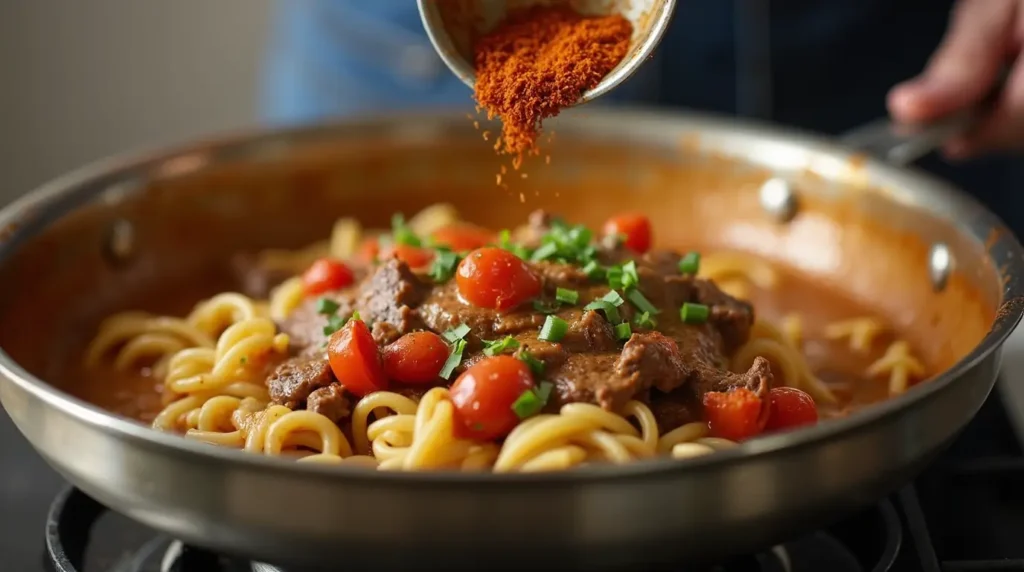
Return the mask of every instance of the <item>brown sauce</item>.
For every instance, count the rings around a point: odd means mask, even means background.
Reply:
[[[749,286],[749,301],[753,303],[757,316],[779,327],[787,316],[797,315],[802,323],[803,353],[814,373],[833,390],[840,401],[838,407],[821,409],[824,417],[843,415],[869,404],[884,400],[887,396],[888,379],[867,377],[866,371],[869,365],[881,357],[891,341],[907,337],[893,330],[883,313],[859,303],[835,289],[790,269],[773,264],[778,280],[771,290]],[[120,415],[149,423],[163,407],[161,391],[162,380],[156,379],[148,369],[128,372],[116,370],[107,362],[95,369],[82,366],[82,357],[87,339],[79,341],[72,359],[60,365],[55,379],[66,380],[61,388],[78,397]],[[190,279],[165,283],[159,288],[130,301],[125,307],[163,315],[184,316],[201,300],[223,291],[238,291],[241,285],[221,276],[210,275],[204,280]],[[886,329],[875,340],[868,352],[859,353],[852,351],[847,340],[829,340],[824,335],[825,326],[840,321],[866,317],[878,318],[886,324]],[[929,375],[935,371],[934,365],[926,363]]]

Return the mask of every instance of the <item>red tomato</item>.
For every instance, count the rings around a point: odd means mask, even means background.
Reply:
[[[784,430],[805,425],[812,425],[818,422],[818,413],[816,405],[812,397],[802,390],[789,387],[777,387],[770,390],[769,409],[769,414],[765,428],[766,431]]]
[[[440,228],[431,235],[431,239],[438,245],[445,246],[456,252],[465,252],[486,246],[494,241],[495,236],[488,230],[470,223],[456,222]]]
[[[765,405],[755,393],[745,388],[737,388],[726,393],[720,392],[708,392],[703,399],[704,412],[712,435],[734,441],[741,441],[755,436],[763,430],[766,420]]]
[[[526,363],[512,356],[500,355],[482,359],[463,372],[449,390],[455,409],[457,435],[480,440],[492,440],[505,436],[520,422],[512,406],[525,391],[533,389],[534,385],[532,373]]]
[[[305,272],[301,277],[306,295],[316,295],[350,286],[354,281],[354,273],[343,263],[334,259],[322,258],[315,261]]]
[[[394,256],[408,265],[411,269],[420,269],[429,265],[432,261],[434,257],[434,252],[429,249],[403,244],[394,244],[380,249],[379,256],[379,260],[385,260]]]
[[[350,319],[344,326],[329,337],[327,349],[330,366],[335,376],[344,388],[358,397],[362,397],[370,393],[387,389],[388,381],[383,370],[377,346],[367,326],[362,320]]]
[[[366,238],[360,245],[355,258],[370,265],[378,260],[378,258],[380,249],[379,242],[376,238]]]
[[[429,383],[437,380],[440,371],[449,355],[449,348],[443,339],[435,333],[427,331],[420,331],[406,334],[382,349],[383,369],[388,378],[404,383],[415,384]]]
[[[526,263],[511,252],[495,247],[484,247],[469,253],[458,266],[456,278],[458,290],[463,299],[475,306],[503,311],[511,309],[540,295],[542,285],[540,280]]]
[[[649,219],[641,214],[623,214],[611,218],[604,224],[604,235],[621,235],[625,237],[624,242],[625,246],[636,253],[645,253],[650,249],[652,242],[652,231]]]

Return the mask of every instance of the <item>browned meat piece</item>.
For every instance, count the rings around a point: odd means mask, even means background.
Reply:
[[[414,309],[420,305],[432,287],[418,278],[405,263],[397,259],[389,259],[381,264],[373,274],[362,284],[357,306],[363,319],[372,322],[385,322],[391,325],[401,334],[424,327],[422,322]]]
[[[280,331],[289,335],[289,340],[294,352],[299,353],[307,349],[313,353],[321,350],[326,339],[323,327],[327,325],[328,317],[317,312],[317,306],[321,297],[314,297],[306,300],[287,317],[278,324]],[[353,308],[351,298],[348,294],[335,293],[324,296],[338,303],[339,307],[335,314],[341,317],[347,317],[352,314]]]
[[[277,367],[270,375],[266,381],[270,396],[273,402],[293,409],[305,408],[307,399],[313,391],[327,386],[335,381],[327,360],[322,356],[300,356],[288,359]]]
[[[701,420],[703,407],[689,388],[682,388],[668,394],[655,393],[648,401],[648,405],[657,421],[660,432],[665,433],[688,423]]]
[[[636,333],[627,341],[615,366],[615,374],[625,379],[634,380],[633,385],[642,389],[654,387],[663,392],[668,393],[683,384],[686,380],[691,368],[683,359],[676,341],[658,332]]]
[[[771,388],[773,379],[769,362],[765,358],[757,357],[747,372],[739,374],[712,368],[704,368],[694,380],[692,386],[699,403],[703,403],[703,395],[709,392],[726,392],[739,388],[745,388],[753,392],[761,398],[766,399]]]
[[[595,311],[584,311],[578,313],[574,312],[571,319],[567,319],[569,330],[561,342],[567,349],[574,351],[604,352],[618,350],[618,345],[612,327],[600,313]]]
[[[348,417],[351,412],[351,405],[348,397],[339,383],[331,383],[330,385],[317,389],[309,394],[306,403],[306,409],[323,415],[336,423]]]
[[[695,294],[691,301],[706,305],[711,308],[710,321],[718,328],[723,340],[725,353],[731,353],[747,341],[754,318],[753,308],[749,303],[733,298],[719,289],[713,282],[702,280],[694,280]]]
[[[382,347],[391,343],[401,337],[401,333],[392,325],[386,322],[374,322],[370,331],[372,336],[378,345]]]

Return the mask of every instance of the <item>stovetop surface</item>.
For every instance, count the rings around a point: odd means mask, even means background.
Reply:
[[[1024,454],[1007,412],[1004,395],[1013,391],[995,391],[970,425],[942,456],[914,482],[877,505],[853,517],[788,543],[784,550],[745,556],[724,564],[714,572],[850,572],[875,570],[937,572],[1024,570]],[[0,418],[0,506],[0,569],[29,572],[56,570],[44,557],[47,511],[61,493],[67,494],[66,484],[31,449],[4,414]],[[75,563],[78,572],[224,572],[264,570],[249,563],[233,562],[187,548],[177,567],[167,567],[166,551],[181,549],[170,540],[116,513],[103,513],[91,531],[83,560]],[[83,507],[94,501],[78,492],[68,497]],[[72,526],[74,538],[81,540],[85,529]]]

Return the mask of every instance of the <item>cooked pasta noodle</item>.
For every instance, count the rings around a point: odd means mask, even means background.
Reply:
[[[829,387],[814,375],[802,353],[776,328],[763,320],[758,319],[751,329],[750,339],[732,356],[731,369],[736,372],[747,371],[757,356],[764,357],[779,369],[772,370],[776,376],[781,378],[782,384],[805,391],[817,401],[829,404],[835,404],[839,401]]]
[[[858,353],[868,353],[876,338],[886,329],[885,324],[876,318],[870,317],[860,317],[828,324],[824,331],[824,336],[828,339],[833,340],[848,339],[851,350]]]
[[[906,341],[901,340],[892,343],[887,349],[884,355],[868,367],[867,374],[873,377],[889,376],[889,395],[897,395],[903,393],[908,387],[911,380],[919,379],[925,375],[925,369],[922,363],[912,355],[909,345]]]
[[[289,338],[275,325],[290,316],[306,299],[302,278],[294,276],[274,287],[265,301],[228,291],[201,302],[184,318],[161,317],[137,312],[122,313],[104,321],[85,355],[87,365],[94,366],[109,357],[118,371],[148,366],[162,383],[163,407],[152,422],[155,429],[183,434],[189,439],[263,455],[281,456],[305,463],[373,467],[383,470],[447,470],[513,472],[562,470],[598,462],[620,464],[661,455],[685,459],[737,446],[735,442],[711,436],[708,422],[691,422],[662,433],[651,407],[639,401],[629,401],[619,414],[589,403],[568,403],[553,413],[534,414],[519,423],[500,443],[460,438],[456,408],[446,387],[430,388],[418,401],[392,391],[376,391],[357,399],[343,426],[313,409],[293,409],[271,402],[265,382],[269,371],[289,356]],[[800,314],[785,315],[778,329],[762,319],[754,322],[748,340],[730,357],[730,370],[745,373],[758,356],[769,359],[777,383],[807,391],[818,403],[835,405],[838,401],[833,391],[812,372],[801,350],[806,332]],[[708,255],[701,264],[700,274],[734,295],[747,298],[752,288],[771,290],[778,287],[779,275],[770,264],[741,252]],[[260,254],[257,263],[269,269],[284,269],[294,274],[322,255],[346,260],[357,253],[364,238],[364,228],[353,218],[339,218],[333,226],[330,239],[296,251],[267,251]],[[925,371],[902,340],[891,345],[885,355],[868,368],[869,376],[889,376],[890,393],[900,393]],[[885,324],[870,317],[828,324],[823,335],[829,339],[849,338],[853,351],[868,351]],[[458,220],[455,208],[441,203],[413,215],[406,226],[425,237]]]

